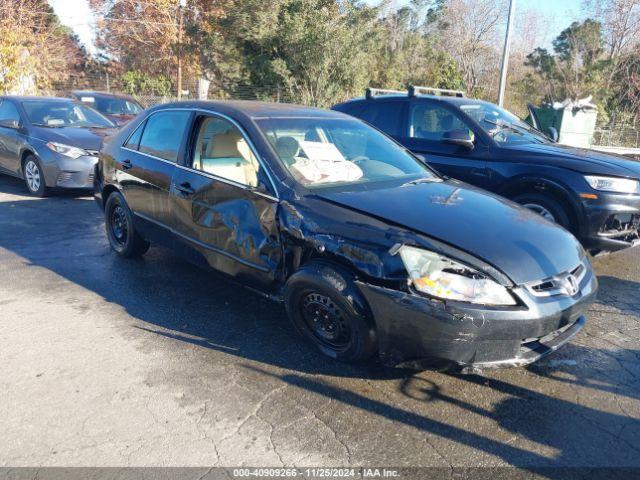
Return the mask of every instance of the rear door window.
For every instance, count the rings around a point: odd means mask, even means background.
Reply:
[[[184,135],[189,123],[190,115],[190,111],[179,110],[174,111],[162,111],[151,115],[148,119],[140,140],[139,151],[171,162],[176,163]]]
[[[405,102],[395,101],[391,102],[377,101],[371,101],[364,110],[359,117],[391,136],[400,136],[401,134],[403,111],[405,106]]]

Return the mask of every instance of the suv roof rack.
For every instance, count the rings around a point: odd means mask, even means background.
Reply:
[[[414,86],[412,85],[405,91],[391,89],[373,88],[367,88],[365,94],[366,99],[372,99],[377,96],[384,95],[406,94],[410,97],[414,97],[419,94],[423,93],[428,94],[446,96],[453,96],[462,98],[466,97],[464,91],[418,86]]]
[[[366,91],[365,95],[367,99],[370,99],[375,97],[376,96],[380,95],[399,94],[405,94],[405,92],[403,91],[390,89],[372,88],[367,88]]]
[[[465,92],[458,90],[442,89],[429,87],[417,86],[410,86],[408,90],[408,94],[411,98],[417,94],[424,93],[438,95],[449,96],[453,96],[463,98],[465,97]]]

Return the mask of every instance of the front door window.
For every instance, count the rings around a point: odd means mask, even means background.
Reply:
[[[192,167],[197,170],[247,186],[256,187],[258,183],[259,164],[249,145],[239,130],[232,124],[226,120],[215,117],[202,118],[199,127],[193,157]]]
[[[421,103],[415,103],[410,110],[409,137],[412,138],[440,142],[444,139],[446,134],[458,133],[468,135],[472,141],[474,137],[473,131],[457,116],[450,110],[441,106]]]

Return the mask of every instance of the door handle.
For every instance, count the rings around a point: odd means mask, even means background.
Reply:
[[[176,190],[177,190],[186,196],[194,195],[195,191],[191,186],[189,182],[185,182],[179,185],[175,185]]]
[[[127,159],[122,162],[122,169],[125,170],[131,169],[133,166],[131,160]]]

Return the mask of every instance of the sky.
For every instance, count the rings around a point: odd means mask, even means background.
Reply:
[[[47,0],[58,16],[62,24],[71,28],[78,36],[81,42],[91,54],[96,54],[96,49],[94,43],[95,39],[94,26],[94,19],[91,11],[88,5],[88,0]]]
[[[573,21],[581,19],[580,10],[582,0],[515,0],[516,4],[516,17],[525,10],[537,10],[550,19],[548,37],[546,41],[548,47],[552,39],[556,36]],[[95,36],[93,25],[94,19],[88,6],[88,0],[47,0],[60,18],[61,23],[73,29],[90,53],[96,53],[96,49],[94,44]],[[407,4],[410,0],[394,0],[397,7]],[[380,0],[365,0],[371,4],[377,4]]]

